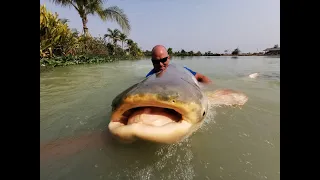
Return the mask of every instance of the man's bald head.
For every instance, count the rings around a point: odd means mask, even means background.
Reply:
[[[152,58],[156,59],[160,59],[168,56],[168,53],[166,48],[162,45],[157,45],[153,47],[152,52]]]
[[[152,61],[154,68],[154,69],[157,73],[158,71],[163,70],[167,67],[170,61],[170,57],[166,49],[163,45],[156,45],[152,50]]]

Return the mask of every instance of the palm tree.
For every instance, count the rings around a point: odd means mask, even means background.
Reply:
[[[84,35],[87,36],[89,35],[87,24],[88,20],[87,16],[89,15],[93,15],[97,14],[103,21],[111,20],[112,21],[116,21],[117,23],[125,33],[128,33],[131,29],[128,18],[126,14],[124,14],[123,10],[116,6],[109,7],[105,9],[103,9],[103,4],[106,0],[50,0],[54,3],[60,5],[64,7],[74,7],[82,20],[83,28]]]
[[[107,29],[108,33],[104,35],[104,38],[108,38],[113,41],[112,42],[112,43],[114,47],[114,51],[113,54],[115,54],[115,51],[117,47],[117,42],[119,39],[120,34],[121,32],[117,29],[112,30],[112,29],[109,28]]]
[[[120,42],[121,40],[122,45],[122,49],[124,49],[124,41],[125,43],[127,39],[127,35],[123,33],[120,33],[119,38]]]
[[[138,46],[138,44],[130,39],[128,41],[127,39],[127,43],[128,49],[127,50],[129,54],[134,56],[138,56],[142,55],[142,51],[141,50]]]
[[[113,41],[111,42],[115,45],[116,45],[118,40],[119,40],[120,34],[121,32],[117,29],[112,30],[112,29],[109,28],[107,29],[108,33],[104,35],[104,38],[108,38]]]
[[[131,52],[130,51],[134,45],[134,41],[130,39],[127,39],[127,44],[129,55]]]

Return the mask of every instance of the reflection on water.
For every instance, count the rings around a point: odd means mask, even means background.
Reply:
[[[184,179],[280,179],[280,59],[261,57],[240,57],[236,59],[229,57],[200,57],[186,58],[182,61],[176,56],[173,61],[209,76],[214,82],[213,89],[222,88],[228,88],[244,92],[250,99],[243,108],[231,108],[227,107],[211,108],[203,127],[184,142],[172,145],[162,145],[143,142],[127,145],[120,144],[111,138],[107,130],[110,113],[110,105],[113,98],[120,92],[136,82],[140,81],[152,68],[150,60],[130,61],[125,61],[108,64],[76,66],[57,68],[52,71],[41,74],[40,97],[40,147],[41,151],[40,174],[41,179]],[[257,79],[249,79],[248,75],[256,72],[260,73]]]

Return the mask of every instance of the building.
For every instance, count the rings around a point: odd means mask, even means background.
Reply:
[[[277,45],[276,45],[272,48],[268,48],[263,51],[265,52],[264,55],[280,55],[280,47]]]

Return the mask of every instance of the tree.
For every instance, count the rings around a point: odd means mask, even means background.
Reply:
[[[190,56],[193,56],[194,54],[194,52],[193,51],[189,51],[187,54]]]
[[[52,13],[48,11],[47,10],[45,6],[46,5],[41,5],[40,8],[40,57],[47,57],[47,56],[51,57],[55,55],[60,55],[67,54],[76,49],[76,48],[78,44],[77,39],[74,33],[71,31],[66,22],[66,20],[60,19],[59,18],[57,13]]]
[[[129,55],[131,52],[130,51],[134,45],[134,41],[130,39],[127,39],[127,44]]]
[[[241,52],[240,51],[237,47],[232,53],[232,55],[237,55]]]
[[[124,49],[124,41],[125,43],[127,39],[127,35],[123,33],[120,33],[119,38],[120,42],[121,40],[122,45],[122,49]]]
[[[201,56],[202,54],[199,50],[196,54],[197,56]]]
[[[113,53],[114,55],[116,50],[117,44],[117,40],[118,42],[119,38],[121,32],[117,29],[112,30],[112,29],[109,28],[107,29],[108,33],[104,35],[105,40],[106,38],[110,38],[108,39],[112,40],[112,43],[114,47],[114,49]]]
[[[97,14],[103,21],[111,20],[109,21],[116,21],[117,23],[125,33],[129,32],[131,28],[127,15],[118,6],[114,6],[103,9],[103,4],[106,0],[50,0],[54,3],[62,6],[63,7],[74,7],[82,20],[83,28],[84,35],[87,36],[89,35],[87,24],[88,20],[87,16],[89,15],[93,15]]]
[[[121,32],[117,29],[112,30],[112,29],[109,28],[107,29],[108,33],[104,35],[104,38],[110,38],[108,39],[112,40],[113,45],[117,45],[116,44],[119,39],[120,34]]]
[[[142,56],[143,54],[142,50],[139,48],[137,43],[130,39],[128,39],[127,42],[127,47],[128,47],[127,51],[128,51],[130,55],[135,56],[135,57]]]
[[[172,48],[170,46],[167,51],[169,55],[173,53],[172,50]]]

